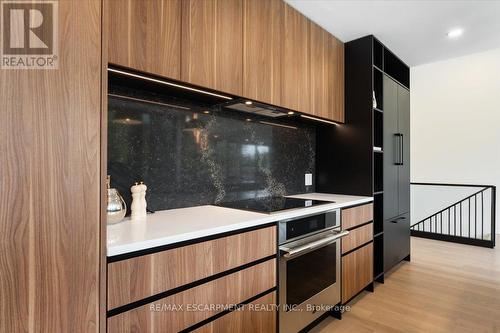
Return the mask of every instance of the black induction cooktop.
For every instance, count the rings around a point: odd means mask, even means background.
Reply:
[[[303,208],[325,204],[334,203],[331,201],[326,201],[291,198],[278,196],[280,197],[268,197],[245,199],[236,201],[219,203],[218,206],[229,208],[259,212],[268,214],[280,211],[292,209]]]

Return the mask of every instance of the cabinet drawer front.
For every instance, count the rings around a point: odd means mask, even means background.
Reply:
[[[348,229],[364,223],[369,222],[373,220],[373,203],[346,209],[342,209],[342,229]]]
[[[261,297],[248,305],[245,305],[242,310],[231,312],[224,316],[201,327],[193,332],[200,333],[235,333],[233,332],[250,333],[261,332],[272,333],[276,332],[276,328],[277,312],[274,306],[276,303],[276,293],[274,292]]]
[[[233,268],[276,254],[276,226],[265,228],[177,248],[108,264],[108,310],[190,283]]]
[[[373,222],[368,224],[357,228],[350,231],[348,236],[342,238],[342,254],[343,254],[363,244],[364,244],[373,239]]]
[[[221,307],[217,308],[213,306],[238,304],[270,289],[276,286],[276,259],[272,259],[265,262],[217,279],[134,309],[108,318],[108,332],[112,333],[143,332],[177,332],[187,328],[222,311]]]
[[[345,303],[369,284],[373,281],[373,243],[370,243],[365,246],[343,257],[342,258],[342,302]]]

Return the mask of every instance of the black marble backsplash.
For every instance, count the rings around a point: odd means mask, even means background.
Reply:
[[[117,188],[124,197],[129,208],[131,203],[130,186],[137,181],[143,181],[148,187],[147,196],[148,208],[154,211],[231,201],[248,198],[287,195],[314,191],[314,186],[304,186],[304,173],[313,173],[315,169],[316,134],[313,126],[300,123],[290,123],[225,109],[220,106],[212,106],[190,100],[168,97],[110,84],[108,111],[108,172],[111,176],[111,186]],[[260,121],[273,123],[267,124]]]

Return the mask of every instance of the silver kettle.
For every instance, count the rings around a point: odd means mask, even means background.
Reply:
[[[126,204],[123,198],[120,194],[116,188],[110,188],[110,177],[108,174],[107,179],[107,224],[114,224],[122,221],[126,214],[127,210]]]

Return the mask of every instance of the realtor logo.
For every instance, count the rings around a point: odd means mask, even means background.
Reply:
[[[1,69],[58,69],[58,1],[40,1],[6,0],[1,2]]]

